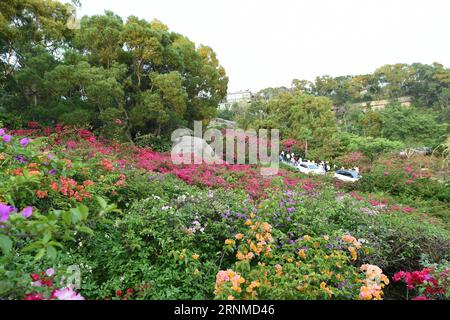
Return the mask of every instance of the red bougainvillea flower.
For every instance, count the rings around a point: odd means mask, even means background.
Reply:
[[[52,133],[52,129],[50,127],[46,127],[43,132],[44,132],[44,135],[48,135],[47,136],[51,134]]]
[[[39,123],[34,121],[31,121],[27,123],[27,126],[30,128],[35,129],[39,128]]]
[[[30,275],[30,276],[33,281],[38,281],[40,279],[40,275],[35,273],[31,274]]]
[[[37,294],[35,293],[29,293],[29,295],[28,293],[24,299],[25,300],[44,300],[44,297],[42,293]]]

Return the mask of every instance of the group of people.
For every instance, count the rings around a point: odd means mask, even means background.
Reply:
[[[314,164],[318,167],[322,169],[324,170],[322,171],[328,172],[332,170],[334,171],[340,169],[344,170],[345,168],[344,167],[338,168],[339,167],[335,164],[331,165],[329,161],[317,160],[312,160],[302,159],[300,156],[296,155],[292,152],[290,153],[286,151],[282,151],[279,157],[280,161],[292,166],[297,167],[302,163]],[[358,167],[354,167],[349,170],[353,170],[359,173],[359,169]]]

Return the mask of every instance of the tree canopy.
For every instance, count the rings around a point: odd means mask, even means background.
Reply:
[[[68,28],[67,22],[72,10],[66,5],[54,0],[7,0],[0,3],[0,95],[0,104],[3,120],[11,124],[18,119],[22,121],[39,121],[45,124],[64,123],[68,124],[89,125],[96,129],[133,140],[140,135],[151,134],[157,136],[166,135],[179,126],[189,126],[193,120],[202,120],[206,125],[214,116],[218,104],[226,94],[228,79],[213,50],[205,45],[197,46],[185,36],[171,31],[161,21],[155,20],[150,22],[130,15],[125,22],[121,17],[109,11],[101,15],[82,17],[79,29]]]

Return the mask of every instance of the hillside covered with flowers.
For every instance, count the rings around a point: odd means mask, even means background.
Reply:
[[[0,130],[0,296],[12,299],[266,299],[370,299],[397,298],[430,299],[448,298],[449,244],[448,220],[423,212],[423,208],[395,202],[400,198],[388,193],[370,193],[366,184],[351,186],[336,184],[327,177],[311,177],[285,170],[270,178],[260,176],[256,165],[173,165],[168,154],[106,140],[95,136],[89,130],[59,125],[52,128],[30,122],[25,130]],[[415,169],[391,166],[390,175],[411,175]],[[448,199],[438,200],[448,210]],[[408,184],[424,183],[423,179]]]

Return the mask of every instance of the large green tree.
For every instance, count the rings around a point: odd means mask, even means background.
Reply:
[[[226,94],[228,79],[213,50],[206,46],[198,46],[183,35],[169,31],[168,27],[158,20],[148,21],[132,16],[125,20],[108,10],[104,15],[84,16],[78,29],[68,28],[67,23],[71,11],[68,6],[52,0],[7,0],[0,3],[0,40],[1,85],[0,108],[7,110],[3,114],[9,114],[24,121],[34,120],[49,124],[58,122],[83,125],[88,124],[105,133],[114,133],[132,140],[141,135],[149,134],[160,137],[167,137],[172,130],[180,126],[190,126],[194,120],[201,120],[206,125],[215,115],[218,104]]]

